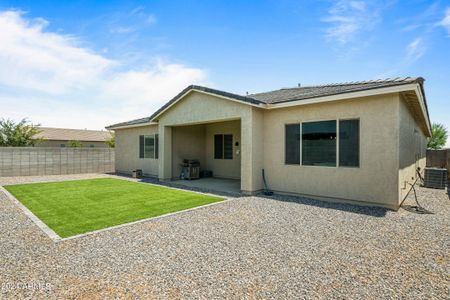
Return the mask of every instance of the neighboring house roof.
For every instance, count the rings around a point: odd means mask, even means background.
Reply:
[[[251,105],[263,107],[275,106],[282,103],[306,100],[317,98],[365,91],[399,86],[410,84],[418,84],[424,97],[425,107],[428,120],[429,121],[428,110],[424,94],[423,85],[424,79],[421,77],[406,77],[400,78],[340,83],[339,83],[281,89],[267,92],[252,94],[244,96],[226,92],[201,86],[193,85],[189,86],[164,105],[149,117],[116,124],[105,127],[108,129],[113,129],[130,126],[131,127],[155,124],[156,118],[186,95],[192,91],[197,91],[208,94],[212,94],[226,99],[240,102]]]
[[[99,142],[103,142],[111,138],[111,133],[107,131],[90,130],[82,129],[53,128],[45,127],[39,127],[40,132],[33,137],[45,140],[54,140],[69,141],[73,140],[80,141]]]

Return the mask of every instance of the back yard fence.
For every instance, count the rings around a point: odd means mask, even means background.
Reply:
[[[450,178],[450,149],[446,149],[442,150],[427,150],[426,155],[426,166],[428,167],[445,168],[449,171],[447,173],[449,176],[449,180]]]
[[[115,157],[114,153],[114,149],[108,148],[61,148],[57,147],[53,148],[35,147],[0,147],[0,177],[15,176],[55,175],[68,174],[93,173],[105,173],[114,172]]]

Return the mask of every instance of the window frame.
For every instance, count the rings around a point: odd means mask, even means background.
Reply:
[[[316,119],[304,121],[284,123],[283,127],[284,131],[283,135],[284,147],[286,147],[286,126],[299,124],[300,128],[300,164],[292,163],[286,163],[286,148],[284,148],[284,157],[283,162],[285,166],[294,166],[320,168],[346,168],[357,169],[361,168],[361,121],[359,117],[345,117],[347,118],[325,119]],[[327,121],[336,121],[336,166],[329,166],[307,165],[303,165],[303,135],[302,137],[303,129],[303,123],[320,122],[324,122]],[[349,121],[352,120],[358,120],[359,128],[358,145],[359,153],[358,162],[358,166],[340,166],[339,161],[340,154],[339,150],[340,132],[339,134],[340,129],[339,125],[340,121]]]
[[[158,159],[159,157],[159,139],[158,132],[154,134],[140,135],[139,138],[139,158],[142,159]],[[151,147],[146,145],[146,139],[148,138],[153,139],[153,152],[152,150],[153,155],[147,156],[146,153],[146,147]],[[141,139],[143,139],[143,149],[141,149]]]
[[[213,135],[213,148],[214,146],[213,153],[213,158],[216,160],[233,160],[234,158],[233,151],[234,153],[234,138],[232,133],[218,133]],[[225,136],[230,136],[231,138],[231,157],[225,157]],[[216,137],[217,137],[220,136],[221,138],[221,157],[216,157]]]

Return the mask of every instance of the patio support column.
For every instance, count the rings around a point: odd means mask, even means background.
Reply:
[[[263,139],[264,136],[263,131],[263,120],[264,116],[262,110],[256,108],[252,108],[248,115],[242,118],[241,123],[241,190],[243,193],[252,194],[259,191],[263,188],[262,176],[263,160],[264,156]]]
[[[167,181],[172,179],[172,128],[161,124],[159,126],[159,169],[158,176],[159,180]]]

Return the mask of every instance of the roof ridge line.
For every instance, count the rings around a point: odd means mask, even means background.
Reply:
[[[399,77],[387,78],[381,79],[383,78],[367,80],[359,81],[352,81],[342,82],[328,83],[311,85],[307,85],[298,87],[289,87],[278,89],[281,90],[293,89],[310,88],[323,87],[334,86],[349,85],[366,84],[375,83],[386,82],[395,81],[399,82],[404,81],[411,79],[415,79],[415,78],[409,76],[405,77]],[[261,92],[264,93],[268,93],[266,92]],[[254,94],[258,94],[260,93],[256,93]]]

